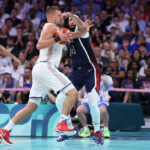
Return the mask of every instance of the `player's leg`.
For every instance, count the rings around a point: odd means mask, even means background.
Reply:
[[[32,113],[37,109],[38,105],[29,101],[27,105],[21,110],[18,112],[17,113],[13,118],[13,119],[9,121],[9,122],[4,128],[0,129],[0,136],[4,141],[6,144],[12,144],[12,143],[9,139],[9,135],[11,131],[12,131],[15,126],[16,125]],[[37,100],[35,101],[40,101],[41,99],[41,98]]]
[[[46,95],[46,94],[48,90],[48,88],[44,88],[46,87],[39,81],[43,78],[41,78],[41,74],[42,74],[40,70],[40,73],[36,73],[37,69],[38,69],[37,66],[35,66],[32,73],[33,81],[32,87],[30,91],[30,96],[28,97],[30,97],[27,105],[14,116],[12,120],[10,120],[8,124],[2,129],[0,129],[0,137],[2,137],[5,142],[6,143],[8,144],[12,144],[12,142],[10,142],[9,138],[9,134],[11,131],[15,126],[17,124],[24,119],[29,115],[36,110],[41,101],[41,97]]]
[[[99,108],[97,104],[98,96],[98,91],[97,93],[96,89],[98,90],[100,82],[100,79],[99,70],[97,70],[96,68],[94,69],[89,72],[88,71],[86,72],[87,76],[86,82],[85,84],[87,93],[88,101],[90,109],[90,111],[93,123],[95,135],[94,142],[97,144],[103,144],[103,140],[101,131],[100,130],[100,112]]]
[[[77,107],[77,115],[80,122],[83,128],[81,130],[78,135],[81,137],[86,137],[90,136],[90,131],[87,125],[86,113],[87,114],[91,113],[90,112],[90,110],[88,104],[89,103],[85,103],[80,105]]]
[[[69,115],[75,103],[77,96],[77,91],[71,82],[65,75],[60,72],[53,66],[49,65],[49,70],[51,70],[51,73],[48,74],[48,81],[44,81],[46,82],[44,84],[48,86],[56,92],[60,91],[61,95],[58,95],[60,100],[59,101],[61,101],[61,96],[62,98],[62,103],[58,102],[58,99],[56,97],[56,101],[58,107],[61,112],[60,121],[57,125],[55,131],[58,132],[72,132],[75,130],[73,129],[69,129],[68,126],[67,121],[69,117]],[[50,82],[52,84],[47,84]],[[60,106],[58,106],[59,105],[60,103]],[[64,96],[65,94],[65,98]],[[62,108],[62,112],[61,110]]]
[[[104,138],[110,138],[110,132],[108,128],[109,117],[108,113],[107,108],[105,105],[101,105],[100,107],[101,117],[102,122],[104,126]]]
[[[55,102],[58,110],[61,115],[62,112],[63,104],[66,98],[66,95],[64,93],[60,92],[57,96],[56,101],[57,102]],[[67,122],[69,130],[70,129],[74,129],[74,125],[73,127],[72,122],[71,120],[70,113],[68,116]]]

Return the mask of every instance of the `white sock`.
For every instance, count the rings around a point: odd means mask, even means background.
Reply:
[[[64,120],[68,119],[68,116],[63,114],[61,114],[60,118],[60,122],[62,122]]]
[[[108,127],[104,126],[104,130],[108,130]]]
[[[8,124],[4,127],[4,129],[8,130],[10,133],[11,131],[15,126],[15,125],[12,121],[11,119]]]
[[[88,130],[88,127],[86,126],[82,128],[85,130]]]
[[[68,115],[68,121],[67,119],[68,128],[70,129],[74,129],[74,125],[73,127],[70,115]]]

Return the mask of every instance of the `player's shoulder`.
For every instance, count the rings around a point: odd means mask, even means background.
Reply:
[[[52,30],[56,30],[57,29],[56,25],[55,25],[51,23],[45,23],[43,27],[43,29],[50,30],[51,29]]]

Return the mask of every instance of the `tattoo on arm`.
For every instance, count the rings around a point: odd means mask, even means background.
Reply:
[[[84,22],[78,17],[77,16],[72,14],[71,17],[75,19],[78,23],[79,25],[83,25]]]

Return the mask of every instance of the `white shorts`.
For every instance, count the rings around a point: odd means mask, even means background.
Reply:
[[[37,104],[41,103],[40,102],[36,102],[36,98],[40,98],[40,99],[45,97],[49,89],[51,89],[55,91],[56,92],[61,91],[66,94],[68,91],[74,88],[75,88],[71,82],[65,75],[58,71],[55,66],[51,65],[46,62],[41,62],[37,64],[36,63],[32,71],[32,86],[30,92],[29,98],[31,98],[28,100]]]

